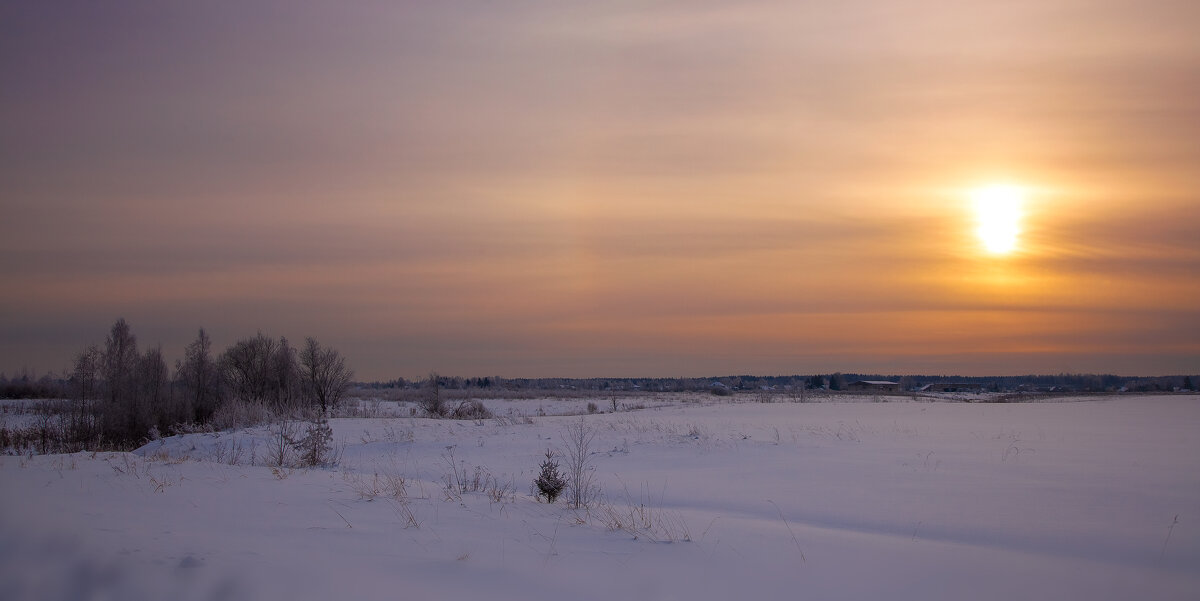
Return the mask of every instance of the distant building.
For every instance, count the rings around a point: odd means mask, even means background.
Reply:
[[[876,381],[858,380],[847,385],[847,390],[852,391],[875,392],[900,392],[901,388],[899,382],[881,381]]]

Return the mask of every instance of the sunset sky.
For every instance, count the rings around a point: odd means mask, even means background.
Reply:
[[[86,344],[101,342],[116,317],[128,319],[142,347],[159,342],[172,361],[203,326],[220,349],[257,331],[298,342],[311,335],[343,352],[361,380],[417,377],[431,370],[466,376],[682,376],[846,372],[992,374],[1087,372],[1157,375],[1200,371],[1200,1],[1140,0],[724,2],[244,2],[50,2],[0,3],[0,371],[61,371]],[[1010,252],[993,252],[977,234],[980,189],[1008,185],[1018,206]]]

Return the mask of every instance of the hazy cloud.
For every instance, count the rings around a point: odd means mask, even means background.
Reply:
[[[344,351],[364,378],[442,372],[505,375],[674,374],[839,370],[1001,372],[1024,371],[1195,371],[1197,333],[1200,200],[1200,47],[1192,30],[1200,15],[1195,2],[1085,1],[973,3],[928,0],[899,4],[786,2],[518,3],[238,3],[181,4],[42,2],[0,7],[0,207],[7,231],[0,241],[0,364],[57,370],[119,315],[171,355],[204,325],[221,345],[259,329],[296,338],[312,333]],[[1003,259],[984,257],[972,237],[965,190],[991,180],[1019,181],[1032,190],[1019,253]]]

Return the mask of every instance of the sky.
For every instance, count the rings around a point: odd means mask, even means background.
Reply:
[[[205,327],[218,349],[259,332],[297,342],[310,335],[339,350],[363,380],[442,374],[518,377],[646,377],[843,372],[983,375],[1076,372],[1158,375],[1200,372],[1200,5],[1193,1],[1018,1],[480,2],[48,2],[0,2],[0,371],[63,371],[85,345],[101,342],[118,316],[129,321],[143,348],[158,343],[171,359]],[[1013,250],[993,253],[979,237],[973,194],[996,183],[1021,191]]]

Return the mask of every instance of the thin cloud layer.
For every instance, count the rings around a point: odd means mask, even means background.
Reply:
[[[0,257],[0,367],[58,370],[120,315],[144,338],[176,354],[202,325],[223,345],[258,330],[297,338],[311,334],[342,350],[365,379],[428,372],[517,375],[694,375],[737,372],[800,373],[833,370],[969,373],[1091,371],[1155,374],[1193,372],[1198,363],[1200,176],[1200,46],[1191,30],[1200,13],[1194,2],[1060,2],[970,3],[931,1],[908,3],[680,3],[380,5],[206,3],[197,5],[41,3],[0,8],[0,203],[7,225]],[[1031,191],[1020,246],[1011,257],[985,257],[973,235],[968,190],[993,181],[1019,182]]]

